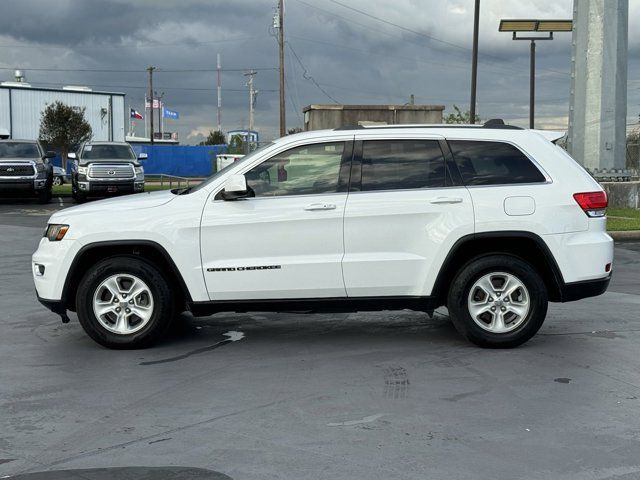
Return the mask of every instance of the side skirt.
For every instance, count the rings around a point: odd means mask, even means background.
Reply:
[[[281,299],[221,301],[198,302],[189,302],[188,307],[194,316],[206,316],[221,312],[234,312],[239,313],[252,312],[287,312],[310,313],[345,313],[363,311],[399,310],[406,309],[430,313],[438,306],[435,297],[405,296],[398,297],[355,297],[331,298]]]

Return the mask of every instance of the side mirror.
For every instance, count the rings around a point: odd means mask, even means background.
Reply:
[[[56,152],[54,151],[47,151],[44,156],[43,158],[47,159],[54,158],[57,156]]]
[[[69,159],[76,160],[77,158],[77,154],[73,152],[69,153],[68,152],[67,158]]]
[[[148,154],[146,153],[142,153],[138,154],[137,159],[140,161],[149,159],[148,158]]]
[[[252,197],[255,195],[252,189],[247,186],[245,175],[236,174],[234,175],[229,175],[226,180],[221,195],[224,200],[229,201]]]

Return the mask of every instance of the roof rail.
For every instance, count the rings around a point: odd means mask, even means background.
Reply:
[[[497,119],[490,119],[483,124],[482,128],[495,129],[516,129],[521,130],[523,128],[512,125],[506,125],[503,119],[495,118]]]

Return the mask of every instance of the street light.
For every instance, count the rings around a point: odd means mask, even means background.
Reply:
[[[535,60],[536,40],[553,40],[553,32],[571,32],[573,28],[573,24],[572,20],[549,20],[501,19],[499,27],[499,32],[513,32],[512,40],[530,40],[530,81],[530,128],[534,129],[534,112],[535,90]],[[543,32],[548,33],[548,36],[518,36],[518,32]]]

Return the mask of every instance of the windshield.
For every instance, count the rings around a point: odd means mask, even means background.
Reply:
[[[208,178],[203,182],[187,191],[193,192],[201,189],[210,184],[218,178],[224,173],[232,167],[237,165],[241,162],[249,161],[269,147],[274,144],[271,142],[260,147],[247,155],[241,159],[226,166]]]
[[[120,160],[133,160],[136,158],[131,148],[127,145],[86,145],[83,150],[82,155],[82,159],[89,160],[107,159],[111,160],[115,159]]]
[[[9,142],[5,143],[0,143],[0,158],[20,158],[31,159],[38,158],[41,156],[37,144],[33,143],[28,143]]]

